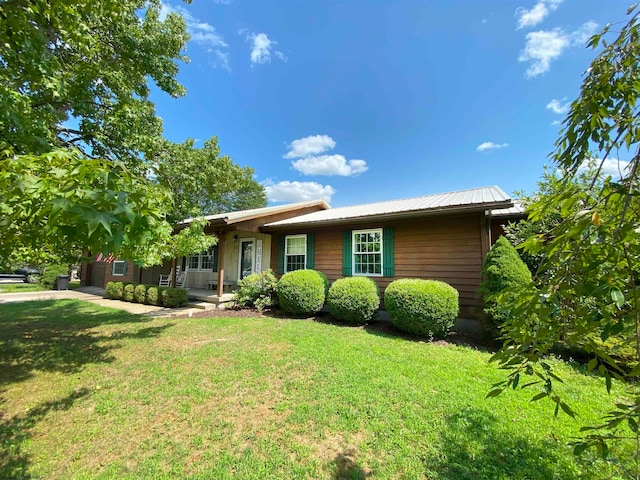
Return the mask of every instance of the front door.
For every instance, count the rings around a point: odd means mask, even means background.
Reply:
[[[240,280],[255,272],[255,239],[240,239],[239,252],[239,278]]]

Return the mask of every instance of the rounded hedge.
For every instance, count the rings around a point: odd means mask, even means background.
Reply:
[[[288,313],[297,314],[310,314],[317,313],[323,307],[327,293],[328,287],[328,282],[326,276],[322,273],[315,270],[297,270],[283,275],[276,286],[276,291],[279,303],[282,309]]]
[[[146,293],[146,299],[147,303],[151,305],[155,305],[159,306],[162,305],[162,291],[168,287],[160,287],[153,285],[155,286],[149,286]]]
[[[370,278],[364,277],[349,277],[339,279],[334,282],[328,291],[327,301],[331,314],[337,319],[342,320],[351,324],[362,324],[371,319],[378,309],[380,304],[380,295],[378,287],[374,281]]]
[[[142,303],[142,304],[146,302],[146,299],[147,285],[141,284],[135,286],[134,291],[134,302],[138,303]]]
[[[392,322],[396,328],[411,333],[423,336],[436,337],[444,337],[453,327],[459,310],[458,291],[445,282],[433,280],[413,279],[400,279],[389,284],[384,293],[384,301],[386,310]]]
[[[121,300],[123,297],[123,289],[124,287],[123,282],[108,282],[106,285],[106,294],[108,298],[117,300]]]
[[[122,300],[129,302],[133,302],[134,300],[134,293],[135,285],[131,283],[126,283],[124,284],[123,295]]]

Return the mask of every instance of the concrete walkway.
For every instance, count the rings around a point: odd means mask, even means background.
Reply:
[[[187,315],[192,308],[190,307],[174,308],[167,308],[160,306],[154,306],[108,299],[104,298],[105,290],[97,287],[80,287],[79,289],[73,290],[8,293],[0,294],[0,311],[2,304],[20,302],[44,300],[67,299],[76,299],[90,302],[98,305],[126,311],[130,313],[154,317],[159,317],[182,316]]]

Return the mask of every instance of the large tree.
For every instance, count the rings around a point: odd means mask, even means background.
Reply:
[[[78,0],[6,0],[0,3],[0,228],[0,264],[7,264],[16,258],[33,260],[67,257],[83,248],[113,252],[144,265],[158,262],[187,248],[205,248],[212,240],[196,233],[203,227],[197,222],[184,234],[173,238],[171,224],[165,219],[173,204],[170,191],[146,178],[150,167],[149,159],[167,143],[162,134],[162,124],[149,97],[150,81],[173,98],[186,92],[176,79],[179,63],[188,59],[182,53],[188,37],[183,17],[174,12],[160,19],[161,2],[157,0],[108,0],[87,2]]]
[[[539,389],[533,399],[550,398],[556,410],[575,415],[559,383],[559,378],[545,355],[561,341],[585,349],[591,357],[588,368],[602,375],[604,387],[611,391],[613,381],[619,381],[621,388],[612,401],[611,410],[603,413],[603,423],[594,427],[584,426],[585,437],[576,444],[576,453],[593,446],[606,455],[611,444],[630,442],[635,446],[635,462],[627,462],[635,478],[640,478],[640,384],[636,381],[640,373],[640,104],[640,27],[636,7],[630,7],[630,21],[614,34],[608,27],[590,40],[589,46],[602,48],[585,75],[579,97],[572,103],[553,157],[557,166],[565,172],[562,187],[529,205],[529,215],[534,221],[543,218],[551,212],[560,212],[563,218],[545,235],[536,235],[525,241],[525,249],[534,254],[542,254],[544,276],[537,276],[528,287],[521,287],[509,297],[512,316],[503,328],[504,346],[494,357],[510,374],[488,395],[497,395],[507,387]],[[575,179],[585,161],[596,157],[598,165],[590,184],[595,186],[604,163],[621,157],[629,158],[629,164],[619,181],[608,179],[586,198],[576,186]]]
[[[194,146],[195,141],[191,139],[179,144],[166,143],[163,149],[156,156],[153,167],[158,183],[168,188],[174,199],[174,205],[170,215],[170,220],[177,221],[200,215],[209,215],[237,210],[264,207],[267,203],[264,187],[253,178],[254,170],[248,167],[241,167],[234,163],[229,156],[221,155],[217,137],[214,136],[204,142],[202,149]]]
[[[77,147],[88,157],[124,161],[130,167],[138,167],[145,154],[162,140],[162,124],[149,97],[149,80],[172,97],[182,96],[186,90],[177,82],[178,62],[187,60],[182,51],[188,39],[184,19],[174,12],[161,21],[159,15],[161,4],[159,0],[104,0],[100,1],[58,0],[7,0],[0,3],[0,137],[4,148],[10,147],[15,154],[38,154],[50,151],[54,147]]]

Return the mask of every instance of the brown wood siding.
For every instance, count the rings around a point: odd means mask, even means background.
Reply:
[[[138,269],[133,262],[127,262],[127,268],[126,275],[122,276],[115,276],[111,274],[112,270],[112,263],[106,264],[104,274],[104,286],[108,282],[112,281],[117,282],[127,282],[138,283],[139,278]],[[103,263],[101,262],[94,262],[94,266],[97,263]]]
[[[93,286],[100,287],[104,288],[105,283],[104,279],[106,270],[104,262],[93,262],[91,265],[91,274],[90,285]]]
[[[391,281],[400,278],[419,278],[440,280],[448,283],[458,290],[460,295],[461,317],[476,317],[479,305],[476,290],[482,278],[482,247],[481,226],[484,221],[484,213],[446,217],[441,216],[408,221],[389,223],[371,223],[358,225],[356,229],[377,228],[389,226],[394,227],[395,246],[394,251],[395,277],[371,277],[376,281],[382,292]],[[273,234],[271,265],[277,266],[278,248],[278,238],[283,235],[314,232],[315,236],[315,268],[325,273],[331,282],[342,277],[342,244],[344,227],[330,227],[320,230],[307,229]]]

